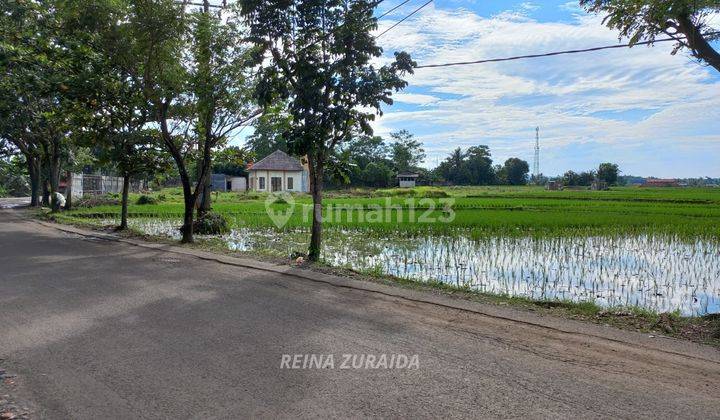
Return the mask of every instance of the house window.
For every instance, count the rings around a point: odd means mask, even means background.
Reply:
[[[289,190],[293,190],[294,188],[294,181],[292,177],[288,177],[287,180],[287,189]]]
[[[260,190],[264,190],[265,188],[265,177],[259,177],[258,180],[258,189]]]
[[[282,189],[282,178],[280,177],[271,177],[271,192],[275,192],[283,190]]]

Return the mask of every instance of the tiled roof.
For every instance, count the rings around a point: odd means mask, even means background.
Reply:
[[[276,150],[268,156],[253,164],[249,170],[265,170],[288,171],[301,171],[304,169],[300,162],[286,153],[280,150]]]

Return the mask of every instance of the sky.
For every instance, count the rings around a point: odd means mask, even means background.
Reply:
[[[457,147],[489,145],[495,164],[513,156],[527,160],[532,167],[535,127],[540,127],[540,172],[550,176],[561,174],[568,170],[590,170],[607,161],[619,164],[622,174],[663,177],[720,177],[720,73],[695,61],[686,52],[671,56],[672,42],[651,47],[641,46],[597,52],[496,63],[418,70],[407,78],[410,86],[394,96],[394,104],[383,108],[383,115],[374,122],[375,133],[386,137],[392,131],[407,129],[423,142],[427,156],[423,166],[433,168]],[[575,2],[553,1],[512,2],[471,0],[438,0],[379,38],[378,43],[385,51],[384,61],[390,60],[395,51],[406,51],[421,65],[539,53],[614,44],[618,42],[618,33],[603,26],[600,17],[584,13]],[[423,4],[426,0],[413,0],[380,21],[379,33]],[[380,7],[378,14],[399,4],[402,0],[385,0]]]

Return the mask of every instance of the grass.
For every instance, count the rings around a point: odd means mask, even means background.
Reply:
[[[614,188],[609,191],[547,191],[537,187],[457,187],[442,188],[419,187],[414,189],[360,190],[330,191],[324,201],[325,206],[345,206],[352,209],[324,215],[328,227],[369,229],[377,232],[402,230],[418,234],[430,233],[451,234],[457,230],[471,230],[474,235],[572,235],[666,233],[684,237],[707,237],[720,239],[720,188],[640,188],[634,187]],[[221,193],[213,195],[213,209],[227,216],[235,226],[272,227],[273,223],[266,213],[265,194],[249,193]],[[147,195],[142,199],[143,205],[134,204],[142,197],[131,195],[129,210],[130,217],[182,218],[182,192],[178,189],[166,189],[161,192]],[[306,195],[296,195],[294,212],[286,226],[290,228],[310,226],[310,217],[302,218],[311,210],[311,198]],[[75,217],[102,218],[119,215],[120,208],[117,204],[75,209],[67,214]],[[390,220],[373,223],[368,222],[379,210],[390,212]],[[276,202],[270,206],[277,211],[288,211],[289,203]],[[449,206],[455,217],[447,223],[439,222],[447,218]],[[435,223],[416,223],[421,214]],[[415,204],[415,221],[410,220],[410,203]],[[453,199],[452,205],[446,203]]]

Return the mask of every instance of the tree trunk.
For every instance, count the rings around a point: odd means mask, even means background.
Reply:
[[[31,157],[27,157],[28,169],[30,178],[31,190],[31,201],[30,205],[33,207],[37,207],[40,205],[39,200],[40,191],[41,175],[40,161],[38,157]]]
[[[50,158],[50,170],[49,172],[50,194],[51,212],[56,212],[60,210],[60,203],[57,198],[56,193],[58,192],[59,188],[60,169],[59,154],[54,152]]]
[[[181,229],[182,235],[181,243],[190,243],[194,242],[193,229],[193,219],[195,207],[197,199],[197,195],[193,193],[190,178],[181,153],[175,145],[170,131],[167,124],[169,103],[165,102],[158,105],[159,110],[158,119],[160,126],[163,141],[176,164],[182,184],[184,201],[184,212],[183,225]]]
[[[680,16],[677,18],[678,24],[678,29],[686,38],[686,42],[690,48],[693,55],[697,58],[704,61],[711,66],[720,72],[720,52],[716,51],[713,47],[707,40],[698,26],[693,23],[691,18],[687,16]]]
[[[311,238],[308,256],[308,260],[315,262],[319,260],[321,252],[322,236],[322,183],[323,163],[321,159],[315,159],[308,157],[309,161],[309,173],[311,181],[311,190],[313,201],[313,217],[311,234]]]
[[[198,219],[206,214],[211,210],[211,195],[212,177],[209,175],[207,175],[204,184],[201,191],[201,199],[200,204],[198,208]]]
[[[67,212],[72,209],[73,187],[73,175],[71,171],[66,171],[66,186],[67,184],[66,191],[66,202],[64,208]]]
[[[193,224],[193,215],[195,203],[196,200],[191,191],[189,180],[183,180],[184,200],[184,222],[182,230],[182,236],[181,243],[194,243]]]
[[[47,167],[41,172],[42,194],[42,205],[46,207],[50,207],[50,193],[48,168]]]
[[[130,180],[130,176],[126,174],[123,177],[123,188],[122,192],[121,213],[121,222],[117,230],[122,230],[127,229],[128,225],[127,221],[128,217],[128,206],[129,194]]]

